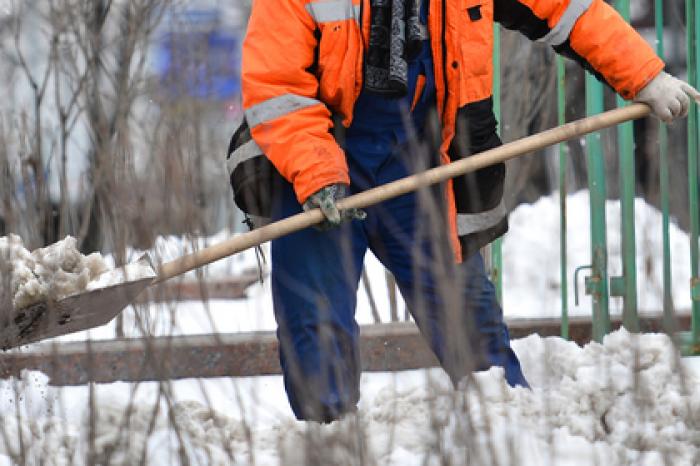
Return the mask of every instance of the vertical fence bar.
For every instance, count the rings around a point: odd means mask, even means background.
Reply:
[[[670,226],[669,176],[668,127],[660,120],[659,126],[660,186],[661,195],[662,223],[663,265],[663,304],[664,326],[667,332],[672,331],[674,319],[673,302],[671,290],[671,281],[672,277],[671,270]],[[655,0],[656,51],[660,58],[665,59],[664,30],[664,21],[663,0]]]
[[[698,117],[697,106],[691,105],[688,120],[688,167],[689,201],[691,230],[690,235],[691,271],[692,326],[691,337],[691,345],[695,344],[698,340],[700,320],[700,308],[697,294],[698,280],[698,236],[700,229],[700,221],[698,209],[698,186],[697,182],[698,164]],[[687,62],[688,80],[691,85],[697,86],[698,82],[696,32],[697,20],[696,16],[698,12],[696,6],[698,0],[686,0],[686,20]]]
[[[590,200],[591,236],[591,275],[587,280],[587,291],[592,295],[593,313],[593,337],[595,341],[601,342],[604,335],[608,333],[610,329],[608,298],[606,219],[605,207],[606,199],[606,187],[605,166],[600,131],[586,136],[586,146]],[[586,73],[586,111],[588,116],[602,113],[604,109],[603,92],[603,86],[592,74]]]
[[[559,143],[559,191],[560,213],[560,269],[561,291],[561,337],[569,340],[568,303],[567,255],[567,219],[566,210],[567,188],[566,176],[567,168],[567,143]],[[557,77],[558,125],[563,125],[565,122],[566,95],[565,90],[565,68],[563,58],[558,55],[556,59]]]
[[[635,178],[634,145],[633,122],[628,122],[618,126],[619,176],[619,185],[621,208],[621,240],[622,262],[622,276],[614,278],[619,282],[619,286],[612,289],[614,295],[623,297],[623,324],[627,330],[634,332],[639,331],[639,324],[637,312],[636,244],[634,203],[636,182]],[[626,21],[630,21],[630,0],[617,0],[615,5],[617,10]],[[624,99],[617,95],[617,106],[622,107],[627,105]]]
[[[498,128],[499,136],[501,133],[501,59],[500,54],[501,50],[500,27],[498,24],[494,24],[494,48],[493,52],[494,80],[493,86],[494,106],[494,111],[498,124]],[[499,303],[503,304],[502,255],[502,241],[500,238],[492,243],[491,250],[491,279],[495,285],[497,298]]]

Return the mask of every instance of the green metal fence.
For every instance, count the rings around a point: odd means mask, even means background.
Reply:
[[[630,331],[638,331],[640,327],[637,298],[635,213],[634,206],[636,180],[635,172],[633,123],[626,123],[617,129],[617,155],[619,159],[619,185],[621,209],[621,245],[622,275],[608,277],[608,253],[606,231],[606,181],[605,156],[599,132],[586,137],[586,151],[590,197],[591,243],[591,262],[576,270],[590,270],[590,274],[585,280],[586,293],[592,298],[593,324],[593,337],[599,341],[610,331],[609,297],[613,296],[622,298],[623,325]],[[673,306],[671,265],[672,253],[670,246],[669,153],[668,129],[660,122],[658,145],[660,199],[662,214],[662,251],[657,252],[663,256],[663,309],[665,326],[668,332],[675,334],[685,354],[700,354],[700,290],[698,237],[700,233],[700,215],[698,199],[698,136],[700,132],[698,106],[692,105],[687,121],[688,137],[687,145],[690,231],[691,281],[689,285],[692,301],[692,327],[690,332],[676,332]],[[569,338],[569,307],[568,298],[569,280],[576,277],[567,277],[566,197],[567,189],[567,146],[563,143],[559,148],[559,180],[561,231],[561,336]],[[697,88],[699,84],[700,64],[698,57],[700,50],[700,0],[685,0],[687,71],[687,81]],[[591,115],[604,112],[604,87],[591,74],[586,75],[586,114]],[[656,49],[659,56],[665,59],[664,27],[668,27],[664,20],[664,0],[654,0]],[[565,70],[563,60],[557,57],[558,124],[565,124]],[[497,25],[495,49],[494,89],[497,115],[500,121],[500,38]],[[492,276],[501,297],[501,245],[498,241],[491,247],[491,264]],[[630,0],[614,0],[613,5],[626,20],[630,20]],[[625,106],[626,102],[618,96],[616,105]]]
[[[698,139],[699,129],[698,106],[692,106],[688,120],[688,174],[691,229],[690,235],[691,263],[691,289],[693,321],[690,335],[683,335],[682,341],[685,349],[689,352],[696,353],[700,352],[700,281],[698,277],[698,262],[699,258],[698,243],[698,236],[700,232],[700,213],[698,209]],[[698,77],[700,73],[698,57],[700,46],[698,39],[700,35],[700,0],[686,0],[687,61],[688,79],[691,85],[698,87]],[[657,11],[661,10],[661,5],[657,5]]]

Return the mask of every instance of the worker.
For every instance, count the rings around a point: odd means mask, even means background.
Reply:
[[[272,221],[319,207],[326,219],[319,227],[301,230],[272,242],[272,292],[285,388],[297,419],[330,422],[357,409],[360,382],[359,329],[354,317],[358,282],[368,248],[393,274],[406,304],[428,343],[454,384],[469,378],[472,371],[500,366],[509,385],[528,387],[517,358],[511,348],[508,331],[479,249],[507,231],[507,217],[502,198],[505,168],[502,163],[432,188],[404,195],[363,210],[339,210],[335,203],[346,195],[379,186],[439,164],[445,164],[500,145],[492,101],[494,21],[575,60],[626,99],[648,103],[657,117],[668,122],[685,115],[696,90],[664,72],[664,65],[647,43],[603,0],[255,0],[243,46],[242,79],[244,116],[256,150],[263,154],[284,180],[271,202]]]

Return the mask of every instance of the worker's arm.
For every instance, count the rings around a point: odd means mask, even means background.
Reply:
[[[518,30],[532,40],[543,42],[553,47],[558,53],[575,60],[599,79],[606,83],[624,98],[639,100],[650,104],[655,115],[667,121],[675,117],[685,115],[689,103],[687,95],[693,93],[692,87],[663,73],[664,63],[640,35],[610,6],[602,0],[494,0],[494,18],[506,28]]]
[[[302,0],[259,0],[254,2],[243,49],[242,75],[243,107],[254,140],[283,176],[293,184],[299,202],[304,203],[310,195],[331,184],[349,184],[348,170],[345,156],[330,132],[332,126],[330,110],[317,98],[319,83],[316,76],[308,70],[314,63],[314,55],[317,42],[314,32],[316,25]]]

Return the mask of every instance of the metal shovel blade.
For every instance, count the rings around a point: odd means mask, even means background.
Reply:
[[[100,326],[109,322],[126,307],[146,288],[152,283],[157,275],[146,255],[136,262],[144,271],[149,266],[153,274],[141,274],[139,278],[131,280],[124,276],[123,269],[116,269],[104,273],[113,275],[114,280],[109,280],[114,284],[77,294],[55,301],[42,302],[20,309],[5,313],[0,331],[0,347],[4,350],[48,338],[59,336]]]

